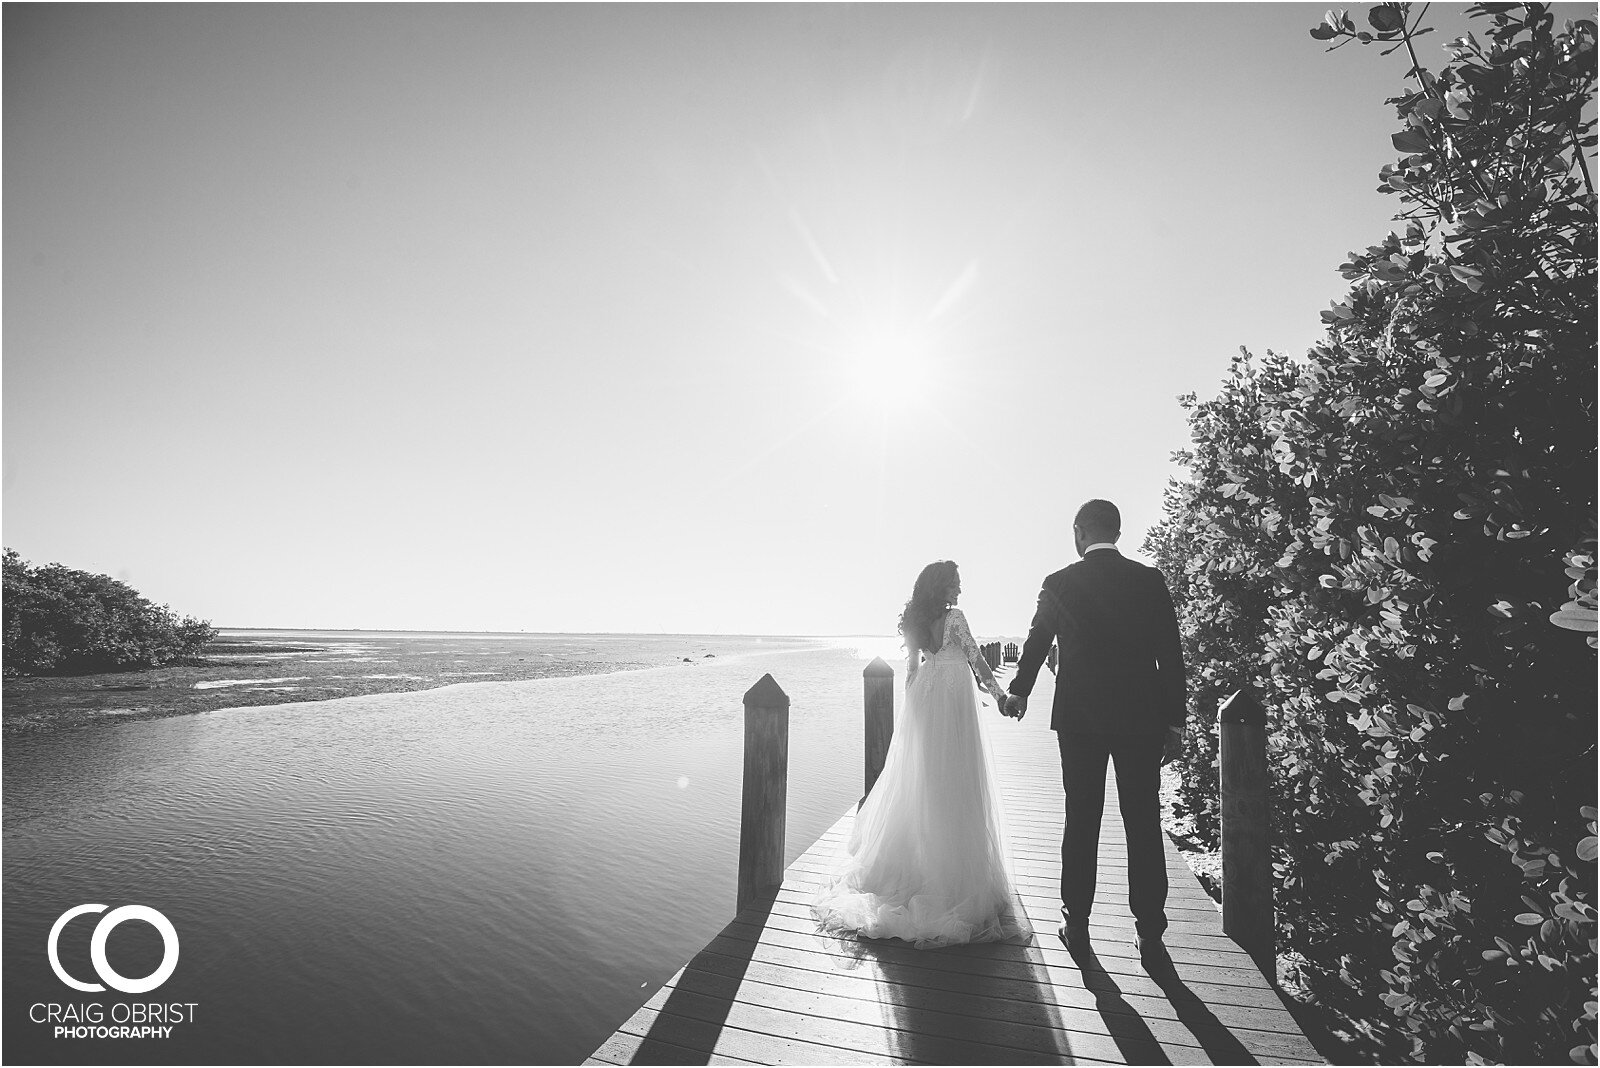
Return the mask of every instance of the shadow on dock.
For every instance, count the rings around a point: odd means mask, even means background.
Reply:
[[[1109,972],[1104,969],[1092,948],[1086,945],[1069,947],[1068,953],[1079,969],[1085,989],[1091,993],[1106,1032],[1111,1037],[1126,1064],[1168,1065],[1172,1063],[1140,1013],[1124,999],[1122,989]],[[1254,1064],[1254,1060],[1246,1061],[1223,1060],[1216,1063]]]
[[[1261,1063],[1247,1049],[1226,1025],[1222,1023],[1201,998],[1191,990],[1175,972],[1157,971],[1151,975],[1176,1011],[1179,1019],[1200,1042],[1208,1057],[1214,1064],[1255,1065]]]
[[[765,927],[776,899],[776,889],[746,908],[685,966],[628,1063],[644,1065],[676,1065],[709,1064],[758,945],[746,932]]]
[[[862,942],[877,968],[883,1025],[894,1038],[894,1054],[901,1060],[936,1064],[987,1063],[1037,1063],[1073,1064],[1076,1060],[1058,1010],[1046,993],[1050,978],[1035,939],[1024,943],[992,943],[919,951],[902,942]]]

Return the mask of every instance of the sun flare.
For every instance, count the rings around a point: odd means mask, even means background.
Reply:
[[[929,368],[925,346],[915,338],[903,333],[885,331],[870,335],[854,346],[848,355],[849,371],[857,397],[862,401],[899,409],[921,397]]]

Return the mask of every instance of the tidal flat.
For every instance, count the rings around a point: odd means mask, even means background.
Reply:
[[[197,658],[157,668],[87,675],[5,678],[3,685],[3,729],[6,734],[85,728],[100,723],[153,719],[225,708],[263,706],[375,694],[408,692],[470,682],[510,681],[603,674],[678,664],[686,668],[724,656],[807,644],[805,639],[696,635],[575,634],[257,630],[227,629]]]

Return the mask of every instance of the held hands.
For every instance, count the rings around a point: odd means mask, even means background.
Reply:
[[[1026,698],[1007,694],[1004,698],[1001,708],[1002,714],[1020,721],[1026,713],[1027,703]]]

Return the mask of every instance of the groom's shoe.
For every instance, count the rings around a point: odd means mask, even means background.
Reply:
[[[1069,950],[1088,947],[1089,942],[1088,924],[1077,922],[1069,919],[1061,923],[1058,928],[1058,936]]]
[[[1152,975],[1175,973],[1175,965],[1160,936],[1146,936],[1140,935],[1136,937],[1135,943],[1140,961],[1147,972]]]

